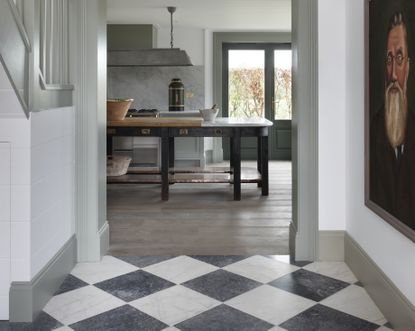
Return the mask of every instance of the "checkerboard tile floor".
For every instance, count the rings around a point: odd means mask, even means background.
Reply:
[[[252,330],[325,331],[385,331],[393,330],[356,278],[344,263],[331,263],[319,262],[294,265],[289,264],[286,257],[276,256],[211,256],[119,257],[105,256],[100,263],[80,263],[74,269],[34,323],[0,323],[0,330],[89,330],[147,330],[190,330],[201,331],[205,330],[236,331]]]

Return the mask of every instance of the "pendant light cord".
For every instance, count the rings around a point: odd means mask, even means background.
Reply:
[[[167,7],[168,10],[170,14],[171,18],[171,29],[170,34],[171,38],[170,45],[172,49],[174,47],[173,40],[174,42],[173,31],[173,13],[175,12],[176,8],[177,7]]]

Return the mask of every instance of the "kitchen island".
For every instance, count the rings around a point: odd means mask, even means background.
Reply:
[[[107,152],[112,153],[112,138],[116,136],[142,136],[159,137],[161,141],[161,166],[159,172],[146,174],[151,179],[146,181],[137,177],[146,175],[137,171],[118,177],[108,177],[108,183],[161,183],[162,189],[161,196],[163,201],[169,199],[169,185],[174,183],[209,182],[228,182],[234,184],[234,200],[241,200],[241,182],[258,183],[264,196],[268,195],[268,139],[269,129],[272,125],[271,121],[261,118],[244,119],[234,118],[219,118],[211,122],[204,121],[199,117],[165,117],[163,118],[126,118],[125,120],[108,122],[107,127]],[[199,170],[195,169],[182,169],[174,168],[174,141],[175,137],[228,137],[230,141],[230,165],[229,169],[216,170],[210,169]],[[243,173],[241,167],[241,137],[256,137],[258,154],[257,161],[257,171],[255,175],[248,171]]]

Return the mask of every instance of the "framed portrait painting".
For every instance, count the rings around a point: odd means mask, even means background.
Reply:
[[[368,207],[413,241],[415,241],[415,0],[366,0],[366,102],[365,125],[365,150],[366,154],[365,165],[365,200]]]

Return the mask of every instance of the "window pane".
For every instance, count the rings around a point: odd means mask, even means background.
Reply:
[[[229,112],[229,117],[265,117],[264,106],[264,100],[265,54],[264,50],[229,50],[229,102],[228,106]]]
[[[275,79],[274,102],[274,106],[275,120],[292,120],[292,95],[291,91],[292,85],[292,54],[291,50],[274,50],[274,75]]]

